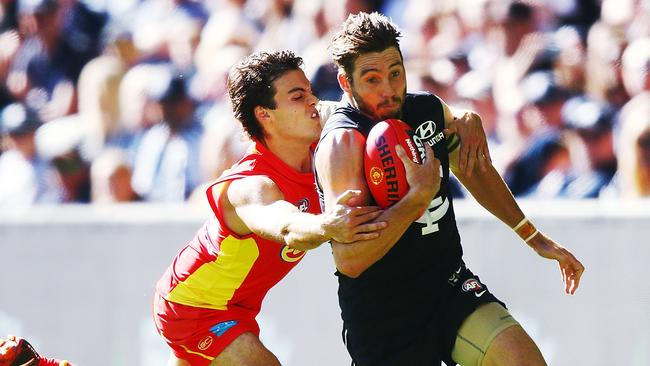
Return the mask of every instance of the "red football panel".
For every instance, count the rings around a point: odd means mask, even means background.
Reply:
[[[364,160],[364,167],[367,183],[371,193],[377,204],[383,208],[389,207],[403,197],[408,192],[408,185],[403,164],[395,152],[395,144],[400,143],[411,158],[416,157],[414,161],[419,162],[419,157],[416,146],[411,138],[412,130],[407,124],[399,120],[391,119],[377,123],[371,130],[366,141],[366,152]]]
[[[404,148],[411,159],[416,163],[421,164],[420,155],[417,147],[413,140],[414,131],[409,125],[402,121],[398,119],[389,119],[385,121],[391,126],[393,131],[396,135],[396,138]]]

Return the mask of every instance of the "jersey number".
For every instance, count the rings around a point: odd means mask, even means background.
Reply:
[[[426,225],[421,229],[422,236],[427,235],[439,231],[439,226],[437,222],[447,213],[449,206],[449,202],[447,198],[438,197],[432,200],[428,208],[420,218],[416,222]]]

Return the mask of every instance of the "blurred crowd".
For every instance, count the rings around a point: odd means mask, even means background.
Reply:
[[[636,198],[650,195],[650,0],[340,0],[0,0],[0,208],[35,203],[148,201],[153,202],[179,202],[204,197],[204,186],[242,156],[249,143],[231,113],[224,85],[231,65],[253,51],[290,49],[305,58],[305,70],[319,99],[338,100],[341,96],[327,48],[332,33],[348,14],[360,11],[380,11],[391,17],[403,30],[402,46],[410,91],[429,90],[453,106],[475,110],[482,116],[494,163],[516,196],[542,198]]]

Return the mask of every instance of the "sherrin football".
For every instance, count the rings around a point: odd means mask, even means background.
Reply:
[[[398,201],[408,192],[408,185],[403,164],[395,150],[396,144],[401,144],[408,155],[414,162],[421,163],[421,157],[416,140],[413,129],[406,123],[398,119],[387,119],[376,124],[369,133],[366,141],[364,161],[364,169],[368,186],[376,204],[382,208],[386,208]]]

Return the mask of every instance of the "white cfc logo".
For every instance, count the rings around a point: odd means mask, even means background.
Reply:
[[[422,216],[415,222],[417,222],[425,225],[422,229],[422,235],[430,234],[439,231],[439,226],[437,222],[447,213],[449,206],[448,198],[440,196],[432,200],[429,206]],[[436,133],[436,124],[432,121],[426,121],[418,126],[416,130],[417,139],[413,139],[421,146],[420,140],[426,142],[432,147],[444,138],[443,132]],[[445,176],[441,165],[439,172],[441,178]],[[420,153],[423,155],[424,151],[420,149]]]

